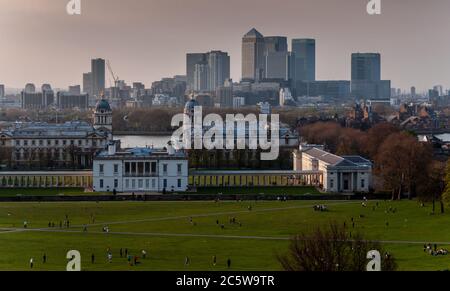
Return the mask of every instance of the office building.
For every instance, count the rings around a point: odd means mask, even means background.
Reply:
[[[212,51],[207,54],[208,62],[208,70],[209,76],[208,81],[209,85],[208,86],[208,90],[213,91],[219,87],[224,85],[225,81],[230,78],[230,58],[228,53],[219,51]]]
[[[263,35],[256,30],[257,29],[252,29],[243,37],[242,42],[242,77],[243,81],[255,81],[257,82],[263,79],[264,75],[265,67],[265,41]]]
[[[206,62],[207,58],[207,54],[205,53],[188,53],[186,59],[186,72],[187,86],[187,90],[194,90],[194,86],[195,66],[197,64]]]
[[[91,62],[92,84],[92,95],[94,98],[99,99],[105,91],[105,60],[103,59],[93,59]]]
[[[292,60],[291,77],[295,82],[300,81],[316,81],[316,43],[315,39],[292,39]]]

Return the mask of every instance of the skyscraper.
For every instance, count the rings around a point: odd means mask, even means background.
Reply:
[[[92,84],[92,95],[97,98],[101,98],[99,97],[104,93],[105,89],[105,60],[103,59],[93,59],[91,62]]]
[[[186,57],[186,67],[187,85],[187,89],[190,90],[194,90],[194,83],[195,65],[199,63],[204,63],[206,60],[206,54],[204,53],[188,53]]]
[[[376,99],[389,100],[391,97],[391,82],[388,80],[381,80],[381,55],[378,53],[352,53],[351,64],[351,92],[353,97],[357,99]]]
[[[87,94],[89,94],[90,98],[92,95],[92,73],[84,73],[83,76],[83,92]]]
[[[298,81],[316,81],[316,43],[315,39],[292,39],[292,54],[293,52],[292,61],[292,74],[291,78],[294,80],[294,83]]]
[[[5,96],[5,86],[2,84],[0,84],[0,99],[3,99]]]
[[[264,37],[265,45],[265,61],[264,78],[272,80],[276,79],[281,80],[289,80],[289,55],[287,41],[287,37],[275,36],[270,37]]]
[[[242,42],[242,79],[250,81],[258,81],[264,78],[265,63],[265,41],[263,35],[253,28],[243,37]]]
[[[193,90],[201,92],[202,91],[209,91],[209,67],[207,62],[202,62],[204,63],[199,63],[195,64],[194,69],[194,81]]]
[[[381,81],[381,57],[379,53],[352,53],[352,81]]]
[[[213,51],[208,54],[208,63],[209,82],[208,90],[213,91],[219,87],[224,85],[225,81],[230,78],[230,58],[228,53],[219,51]]]

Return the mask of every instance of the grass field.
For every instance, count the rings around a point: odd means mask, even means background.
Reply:
[[[276,258],[276,253],[284,253],[287,249],[289,237],[299,232],[306,231],[319,224],[326,224],[334,220],[349,225],[352,217],[356,219],[356,229],[364,232],[369,239],[384,241],[384,247],[397,258],[400,270],[442,270],[450,268],[450,256],[433,257],[423,252],[423,243],[440,242],[439,247],[450,248],[450,214],[430,215],[431,206],[422,207],[415,201],[390,202],[379,201],[379,207],[374,209],[375,202],[369,202],[367,208],[363,208],[360,202],[350,201],[335,202],[291,201],[287,202],[252,202],[252,210],[248,210],[249,202],[132,202],[78,203],[0,203],[0,270],[28,270],[31,256],[35,259],[35,270],[65,270],[67,251],[74,249],[82,252],[82,270],[226,270],[226,259],[231,258],[233,270],[281,270]],[[139,266],[129,266],[125,258],[119,258],[119,248],[127,249],[134,255],[139,255],[142,249],[147,250],[148,256]],[[312,206],[318,203],[326,204],[331,211],[324,213],[314,212]],[[68,229],[59,229],[59,223],[67,214],[72,226]],[[106,254],[108,248],[112,249],[113,257],[112,263],[107,263]],[[229,224],[230,217],[236,217],[242,226]],[[101,228],[107,224],[111,233],[104,234]],[[186,256],[190,256],[191,264],[186,267],[184,261]],[[43,264],[41,259],[44,253],[49,257],[47,263]],[[47,224],[52,221],[58,226],[49,230]],[[214,267],[211,262],[215,254],[219,263]],[[397,208],[396,214],[385,211],[390,207]],[[96,263],[91,265],[91,253],[96,255]],[[224,230],[216,224],[217,219],[226,226]],[[87,233],[83,231],[83,224],[89,224]],[[23,221],[28,221],[28,229],[23,229]],[[191,216],[194,223],[189,222]]]
[[[83,188],[0,188],[0,197],[14,197],[19,195],[24,196],[46,196],[67,195],[73,196],[92,195],[98,195],[98,193],[86,193]]]

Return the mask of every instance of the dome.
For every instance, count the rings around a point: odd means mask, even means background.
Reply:
[[[108,101],[104,99],[103,99],[99,101],[96,106],[96,112],[111,112],[112,110]]]
[[[192,99],[188,101],[185,106],[185,112],[193,112],[195,107],[197,107],[201,105],[194,99]]]

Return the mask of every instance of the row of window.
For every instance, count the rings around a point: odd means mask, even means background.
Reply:
[[[124,176],[145,176],[152,175],[157,173],[157,162],[125,162]],[[105,172],[105,164],[99,164],[99,174],[104,176]],[[118,176],[119,172],[119,164],[113,164],[113,174]],[[182,175],[183,164],[177,164],[177,173]],[[168,164],[163,164],[162,166],[163,170],[163,174],[168,174]]]
[[[125,179],[125,184],[124,188],[126,189],[137,190],[156,190],[157,188],[157,180],[155,179]],[[99,183],[99,185],[101,190],[105,188],[104,180],[100,178]],[[162,184],[163,189],[167,189],[168,185],[168,181],[167,179],[163,179],[163,186]],[[114,189],[115,189],[119,188],[119,180],[115,178],[114,183]],[[182,181],[181,179],[177,179],[177,187],[180,188],[182,187]],[[144,184],[145,182],[145,186],[144,188]],[[110,190],[112,189],[107,189]]]
[[[97,146],[97,141],[93,140],[91,144],[89,140],[83,139],[85,140],[16,140],[14,145],[18,147],[22,146],[26,146],[25,147],[30,145],[33,146],[61,146],[59,145],[65,146],[69,145],[74,146],[89,146],[92,144],[93,148]],[[101,141],[99,143],[100,147],[101,146],[105,143]]]

